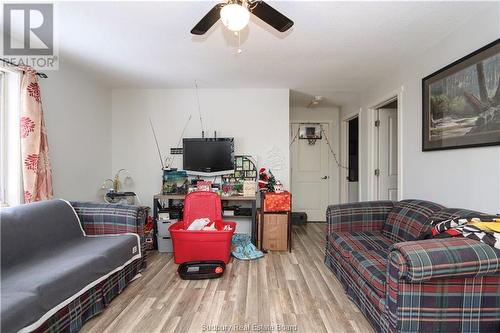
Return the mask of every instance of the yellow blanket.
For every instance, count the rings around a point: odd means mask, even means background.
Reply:
[[[481,229],[481,230],[493,232],[499,232],[500,234],[500,219],[493,219],[490,221],[484,221],[477,219],[472,219],[471,222],[467,223],[469,225],[473,225]]]

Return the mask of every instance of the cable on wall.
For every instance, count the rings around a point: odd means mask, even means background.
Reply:
[[[195,80],[195,86],[197,101],[197,105],[200,122],[201,129],[202,133],[202,137],[204,137],[204,128],[202,116],[201,112],[201,108],[200,104],[198,88],[197,80]]]
[[[180,147],[182,142],[182,140],[184,137],[185,132],[189,123],[192,118],[192,115],[190,114],[184,125],[184,126],[178,141],[176,147]],[[175,160],[175,156],[177,155],[175,155],[167,157],[166,162],[167,167],[172,167]]]
[[[163,162],[163,159],[159,145],[155,131],[151,118],[149,116],[149,121],[154,138],[156,145],[156,146],[159,156],[162,168],[163,171],[165,168],[165,166]]]

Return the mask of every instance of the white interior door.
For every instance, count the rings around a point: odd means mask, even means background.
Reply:
[[[379,109],[378,112],[378,173],[378,200],[392,200],[396,201],[398,198],[398,118],[397,109]]]
[[[325,221],[326,208],[329,203],[329,188],[330,180],[328,148],[325,139],[319,140],[313,145],[309,144],[308,140],[301,140],[297,138],[291,148],[291,186],[293,205],[293,211],[300,212],[306,212],[308,216],[308,221]],[[291,124],[291,134],[292,140],[298,130],[299,124]],[[321,124],[329,139],[331,137],[329,133],[329,126],[326,122]]]

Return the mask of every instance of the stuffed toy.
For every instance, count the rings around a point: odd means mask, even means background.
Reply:
[[[259,191],[275,192],[276,179],[275,178],[271,171],[267,172],[265,168],[261,168],[259,171],[259,182],[258,180]]]
[[[269,177],[266,172],[266,170],[265,168],[261,168],[259,171],[259,178],[258,183],[259,191],[263,191],[267,190],[267,186]]]

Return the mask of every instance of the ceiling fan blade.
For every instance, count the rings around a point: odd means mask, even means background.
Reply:
[[[252,14],[253,14],[277,30],[281,32],[285,32],[293,26],[294,22],[269,5],[263,1],[256,1],[251,4],[256,6],[251,10]]]
[[[220,10],[224,4],[221,4],[221,3],[214,6],[196,25],[191,31],[192,34],[197,35],[202,35],[204,34],[219,20],[220,16]]]

